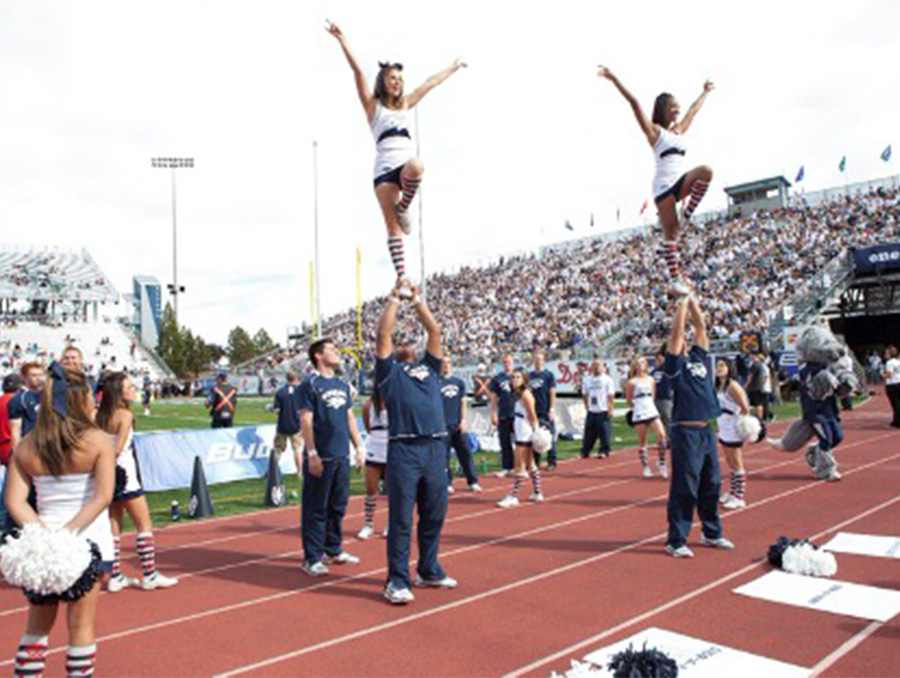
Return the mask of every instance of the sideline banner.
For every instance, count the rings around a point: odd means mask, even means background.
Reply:
[[[190,487],[195,456],[201,458],[209,485],[241,479],[262,477],[266,473],[275,433],[275,424],[216,429],[158,431],[134,434],[142,482],[145,490],[152,491]],[[281,460],[280,465],[283,473],[297,473],[289,445]]]
[[[852,249],[854,267],[857,273],[869,273],[879,271],[888,271],[900,269],[900,242],[885,244],[869,247]]]

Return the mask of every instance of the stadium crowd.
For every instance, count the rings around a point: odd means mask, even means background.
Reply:
[[[626,318],[634,329],[626,340],[629,345],[646,350],[665,336],[665,281],[656,251],[656,236],[642,230],[614,242],[593,241],[571,250],[550,250],[542,256],[516,256],[484,268],[463,268],[457,273],[431,276],[427,284],[429,301],[445,333],[446,346],[452,354],[480,360],[505,352],[595,347]],[[882,189],[809,208],[801,201],[784,211],[728,219],[724,216],[690,228],[682,241],[682,267],[702,298],[706,299],[712,339],[737,338],[742,330],[762,330],[770,317],[795,295],[803,293],[829,261],[849,246],[865,246],[900,237],[900,202],[897,189]],[[356,313],[352,308],[323,322],[324,332],[343,346],[355,345]],[[376,322],[384,297],[364,303],[362,315],[364,345],[374,344]],[[408,313],[400,315],[397,328],[411,336],[416,332],[413,317]]]

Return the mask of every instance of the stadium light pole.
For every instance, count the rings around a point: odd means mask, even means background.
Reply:
[[[313,140],[313,162],[314,204],[314,278],[315,300],[316,311],[315,315],[316,327],[316,339],[322,339],[321,314],[321,297],[319,249],[318,199],[318,176],[317,153],[317,141]]]
[[[178,325],[178,296],[185,291],[184,286],[179,286],[177,272],[177,221],[176,198],[176,169],[194,168],[194,159],[185,157],[160,157],[151,159],[152,168],[171,169],[172,213],[173,235],[173,282],[167,286],[173,298],[173,307],[176,325]]]

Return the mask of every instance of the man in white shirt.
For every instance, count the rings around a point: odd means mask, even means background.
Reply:
[[[610,445],[611,431],[611,419],[613,411],[615,392],[615,384],[607,372],[606,366],[596,359],[591,362],[588,375],[582,379],[582,397],[587,411],[581,451],[581,458],[588,458],[598,437],[600,441],[600,448],[598,456],[609,456],[611,449]]]
[[[849,354],[848,349],[842,348],[840,357],[836,362],[836,367],[839,372],[853,372],[853,361]],[[840,398],[841,408],[844,411],[852,411],[852,395],[848,393]]]
[[[887,360],[884,366],[884,373],[886,388],[886,393],[890,402],[893,412],[891,427],[900,428],[900,358],[898,358],[898,349],[894,346],[889,346],[886,353]]]

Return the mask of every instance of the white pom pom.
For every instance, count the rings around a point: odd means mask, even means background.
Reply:
[[[534,451],[538,453],[543,453],[550,449],[552,445],[552,435],[549,430],[543,427],[539,427],[533,434],[532,443]]]
[[[761,433],[761,425],[759,419],[751,415],[742,415],[738,417],[737,425],[737,429],[742,440],[746,443],[754,443],[758,441]]]
[[[62,593],[74,585],[91,563],[92,555],[88,540],[64,529],[50,529],[38,523],[25,525],[18,538],[10,538],[0,549],[0,570],[10,584],[43,595]]]
[[[802,543],[786,548],[782,556],[782,566],[785,571],[808,576],[819,576],[830,577],[837,573],[837,563],[832,553],[815,548],[812,544]]]

